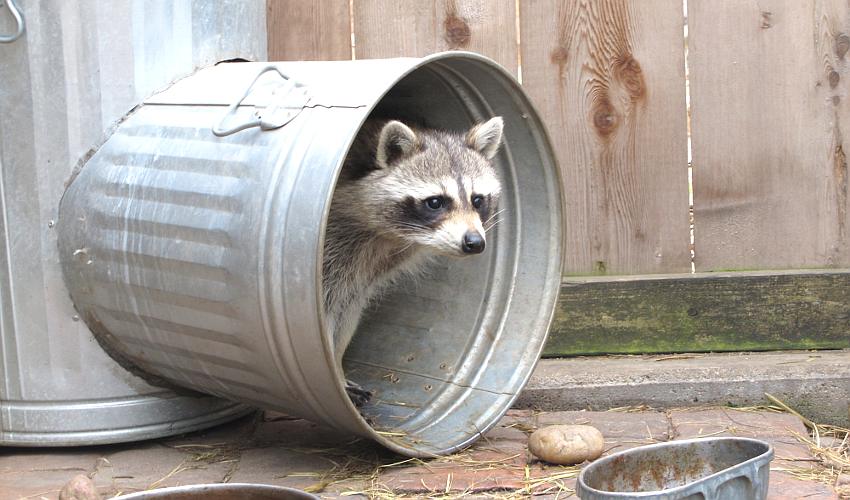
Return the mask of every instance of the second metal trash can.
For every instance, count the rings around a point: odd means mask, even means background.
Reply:
[[[81,170],[62,199],[59,221],[61,259],[72,297],[83,318],[116,357],[174,383],[211,394],[293,414],[373,439],[400,453],[417,457],[448,453],[468,445],[499,420],[527,381],[543,346],[560,285],[562,204],[560,182],[554,156],[541,121],[516,81],[493,61],[472,53],[451,52],[420,59],[272,63],[272,70],[250,85],[269,63],[227,63],[200,71],[147,100],[125,120]],[[397,287],[368,313],[344,360],[344,373],[335,367],[330,334],[324,327],[321,282],[323,233],[336,179],[351,142],[369,114],[405,119],[440,128],[461,130],[497,114],[505,117],[505,142],[496,162],[504,184],[503,219],[487,252],[473,261],[440,260],[417,285]],[[345,377],[377,392],[366,422],[345,395]],[[239,128],[261,124],[218,138],[211,129]],[[222,115],[250,88],[245,98],[222,125]]]

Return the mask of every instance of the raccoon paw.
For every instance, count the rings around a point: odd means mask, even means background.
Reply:
[[[374,393],[365,389],[361,386],[349,380],[346,380],[346,391],[349,397],[357,408],[359,408],[367,404],[370,400]]]

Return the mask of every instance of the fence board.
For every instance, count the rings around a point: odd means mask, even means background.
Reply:
[[[458,49],[479,52],[497,61],[513,74],[517,72],[516,10],[514,0],[354,0],[353,11],[356,55],[357,59],[409,56],[421,57],[438,51]]]
[[[607,274],[683,272],[690,270],[687,176],[687,149],[682,0],[524,0],[520,3],[522,70],[524,87],[534,100],[547,125],[562,168],[566,199],[565,272],[569,274]]]
[[[350,13],[348,0],[323,0],[319,1],[289,0],[267,0],[267,24],[269,44],[268,51],[270,61],[287,60],[342,60],[351,59]]]
[[[850,44],[850,10],[845,2],[828,0],[763,0],[757,3],[728,0],[690,0],[689,5],[689,60],[691,71],[692,135],[693,144],[696,263],[698,270],[790,268],[850,265],[850,241],[847,233],[850,217],[847,207],[847,165],[844,147],[850,128],[848,97],[848,48]]]

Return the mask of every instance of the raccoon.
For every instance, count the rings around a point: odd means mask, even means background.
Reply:
[[[460,257],[479,254],[485,250],[487,226],[496,215],[502,186],[491,163],[502,141],[503,121],[500,116],[472,127],[466,134],[411,127],[399,121],[367,120],[354,142],[341,170],[330,209],[324,245],[323,272],[324,303],[328,327],[332,333],[337,365],[341,367],[342,357],[354,334],[362,312],[376,295],[402,275],[419,273],[429,256],[442,255]],[[366,402],[372,394],[347,380],[347,392],[358,407]]]

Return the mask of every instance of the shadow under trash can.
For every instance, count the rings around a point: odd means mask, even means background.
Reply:
[[[160,381],[299,416],[375,440],[397,452],[412,456],[445,454],[467,446],[498,421],[527,382],[542,349],[558,293],[561,266],[562,196],[556,161],[542,123],[517,82],[496,63],[473,53],[451,52],[425,58],[326,62],[228,63],[204,69],[152,97],[132,112],[83,166],[62,199],[58,224],[63,270],[76,307],[105,349],[123,364]],[[417,282],[401,282],[368,311],[344,359],[344,371],[336,367],[331,334],[325,327],[321,270],[324,230],[336,179],[352,141],[368,116],[386,116],[443,129],[462,130],[498,114],[505,119],[505,142],[494,162],[503,182],[502,220],[483,255],[471,260],[438,259]],[[376,393],[362,417],[345,392],[345,377]]]

